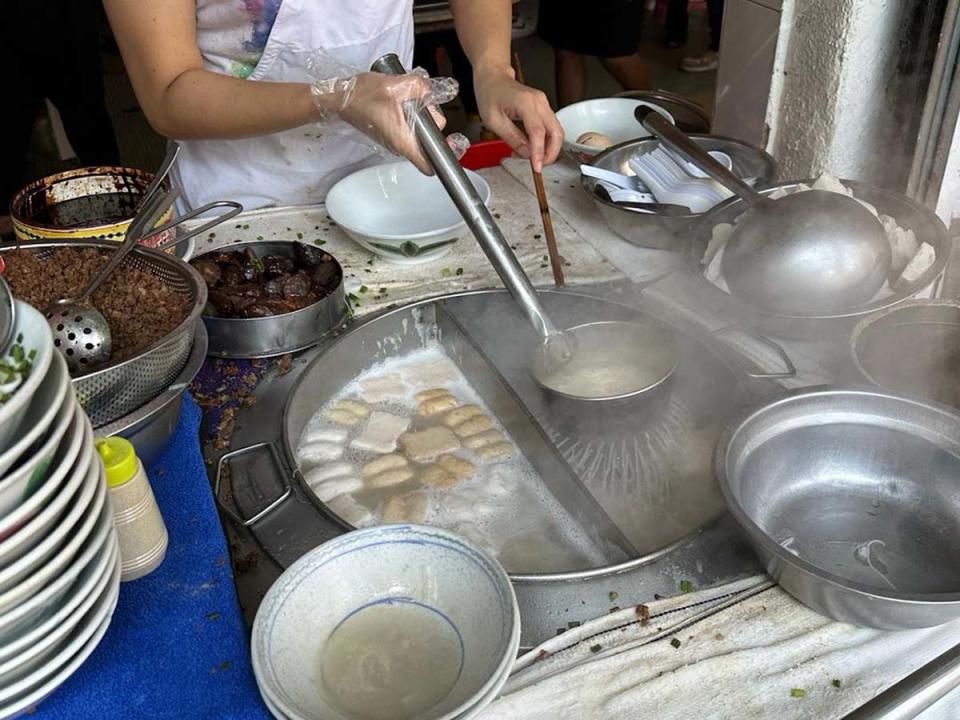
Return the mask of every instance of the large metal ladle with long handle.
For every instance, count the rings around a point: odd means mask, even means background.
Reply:
[[[614,321],[589,323],[560,331],[546,313],[533,287],[499,228],[449,147],[428,109],[424,108],[412,117],[415,135],[438,177],[510,294],[541,338],[531,369],[535,380],[546,391],[574,400],[601,401],[638,396],[662,384],[672,373],[675,365],[672,341],[660,329],[652,325]],[[393,75],[405,74],[405,70],[396,55],[391,53],[380,58],[371,65],[373,71]]]
[[[722,262],[723,275],[732,293],[762,306],[780,310],[805,312],[832,311],[859,305],[873,299],[890,272],[891,248],[883,227],[877,218],[855,199],[839,193],[817,190],[794,193],[776,200],[764,197],[715,160],[696,143],[650,108],[638,107],[635,112],[636,119],[667,146],[698,167],[744,201],[748,210],[739,218],[725,247]]]

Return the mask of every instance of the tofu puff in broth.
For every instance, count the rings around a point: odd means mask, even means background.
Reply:
[[[509,572],[545,572],[599,565],[604,554],[558,503],[508,433],[460,371],[439,346],[432,346],[381,362],[362,373],[318,409],[301,434],[295,453],[307,484],[325,505],[351,526],[360,527],[384,523],[411,522],[444,527],[461,534],[498,557],[509,558]]]
[[[292,255],[272,255],[258,256],[251,247],[240,251],[213,251],[193,259],[190,264],[200,273],[208,287],[208,303],[204,313],[208,316],[230,318],[253,318],[274,316],[296,311],[318,302],[330,294],[341,284],[342,274],[339,266],[331,255],[312,245],[294,242]]]

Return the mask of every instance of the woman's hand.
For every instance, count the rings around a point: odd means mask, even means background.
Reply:
[[[392,153],[408,159],[424,174],[433,175],[433,168],[423,153],[413,131],[412,113],[427,107],[441,130],[447,122],[437,107],[453,99],[458,92],[458,84],[451,78],[429,78],[425,72],[419,69],[403,76],[390,76],[372,72],[363,72],[344,78],[340,77],[315,81],[312,86],[312,92],[322,119],[337,116]],[[446,139],[459,158],[468,144],[463,136],[456,134]]]
[[[541,173],[544,164],[553,163],[562,147],[563,131],[543,92],[516,82],[512,68],[475,67],[474,76],[475,92],[481,117],[487,127],[503,139],[522,157],[530,159],[534,170]],[[513,121],[519,121],[523,127],[522,132]]]

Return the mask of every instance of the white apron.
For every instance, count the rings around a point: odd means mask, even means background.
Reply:
[[[244,71],[243,40],[237,34],[263,31],[254,25],[250,30],[237,26],[237,11],[254,0],[197,0],[197,39],[207,70],[247,77],[247,81],[309,82],[305,66],[310,53],[320,50],[343,64],[366,71],[374,60],[388,52],[397,52],[406,67],[412,62],[414,33],[411,0],[283,0],[258,62]],[[182,190],[181,209],[190,209],[217,199],[238,201],[247,209],[271,206],[321,203],[332,184],[356,168],[382,161],[358,131],[323,136],[324,126],[314,123],[267,136],[229,140],[183,140],[178,162],[171,175]]]

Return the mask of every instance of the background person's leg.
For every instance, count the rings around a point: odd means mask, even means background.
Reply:
[[[721,35],[723,13],[724,7],[724,0],[707,0],[707,5],[708,21],[710,33],[710,44],[709,49],[715,52],[719,52]]]
[[[561,107],[581,101],[587,97],[587,78],[586,59],[583,55],[567,50],[555,49],[555,72],[558,106]]]
[[[715,70],[718,65],[718,53],[720,44],[723,9],[723,0],[707,0],[707,17],[710,34],[710,40],[708,48],[702,55],[685,57],[681,61],[680,69],[687,72],[703,72]]]
[[[119,153],[113,129],[105,103],[98,20],[100,5],[89,0],[47,0],[44,4],[52,17],[50,27],[58,27],[62,30],[53,41],[56,46],[48,57],[60,60],[55,66],[49,61],[46,65],[46,95],[59,111],[68,138],[82,165],[119,165]]]
[[[635,54],[617,57],[599,58],[605,68],[620,84],[626,90],[644,90],[650,87],[648,67],[639,54]]]
[[[681,47],[686,44],[688,33],[688,0],[669,0],[667,10],[665,23],[666,35],[666,43],[668,47]]]

